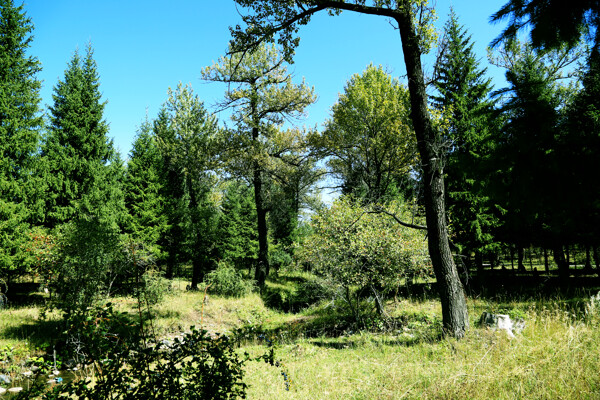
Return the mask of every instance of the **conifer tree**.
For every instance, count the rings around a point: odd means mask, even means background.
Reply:
[[[41,85],[35,76],[41,69],[40,61],[26,53],[32,42],[33,23],[26,15],[22,5],[17,8],[12,0],[0,0],[0,277],[7,273],[23,265],[23,245],[27,239],[28,222],[33,219],[32,206],[35,201],[34,190],[36,186],[32,180],[39,143],[39,133],[42,122],[39,110],[40,97],[39,92]]]
[[[223,192],[223,199],[221,205],[221,217],[217,236],[218,240],[217,245],[220,257],[233,263],[238,266],[246,266],[250,267],[257,256],[258,250],[258,242],[256,224],[256,213],[252,188],[242,181],[235,180],[228,183]]]
[[[119,162],[111,140],[108,136],[108,124],[103,118],[105,103],[101,99],[99,76],[91,45],[88,45],[85,58],[81,58],[78,51],[75,52],[65,72],[64,80],[60,80],[54,89],[53,99],[54,103],[50,108],[48,133],[42,148],[42,152],[48,186],[46,209],[44,224],[49,228],[53,228],[69,221],[81,214],[97,214],[102,209],[112,218],[121,223],[123,206],[118,180],[123,178]]]
[[[134,239],[142,243],[158,255],[159,251],[158,242],[166,227],[166,215],[164,211],[163,182],[161,178],[162,158],[152,130],[152,124],[147,118],[141,125],[134,142],[127,167],[124,189],[125,201],[128,213],[127,229]]]
[[[230,108],[234,110],[232,118],[236,128],[230,131],[231,153],[235,156],[229,158],[229,166],[252,181],[256,208],[259,249],[255,278],[260,286],[264,285],[265,279],[269,275],[268,222],[267,184],[268,172],[276,158],[271,156],[269,148],[277,140],[285,141],[280,129],[285,119],[301,116],[305,108],[315,101],[314,90],[304,84],[292,84],[292,77],[285,66],[283,56],[275,46],[260,45],[243,56],[239,53],[228,57],[222,57],[215,63],[202,71],[203,78],[208,81],[228,83],[228,89],[220,106],[223,110]]]
[[[166,273],[169,277],[179,255],[182,239],[187,242],[188,255],[192,262],[192,276],[191,289],[197,289],[205,274],[211,267],[215,239],[217,215],[215,205],[210,196],[214,180],[215,157],[213,147],[216,143],[218,130],[216,117],[208,113],[203,103],[193,91],[190,85],[184,86],[180,83],[175,90],[169,89],[168,96],[155,126],[157,142],[165,164],[164,176],[167,201],[168,222],[171,228],[168,234],[169,269]]]
[[[482,194],[480,184],[485,180],[477,176],[481,159],[489,152],[487,139],[490,134],[492,124],[490,119],[492,106],[488,96],[492,88],[490,79],[485,77],[486,69],[480,67],[473,49],[474,44],[466,29],[459,24],[458,18],[452,9],[444,30],[444,34],[435,68],[436,79],[434,83],[437,93],[431,96],[432,105],[448,118],[447,128],[443,138],[446,148],[446,188],[450,228],[456,239],[456,243],[466,254],[475,250],[480,267],[482,252],[492,245],[492,229],[496,222],[487,200]]]

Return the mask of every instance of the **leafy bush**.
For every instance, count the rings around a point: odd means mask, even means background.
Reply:
[[[94,379],[87,377],[49,389],[44,380],[36,380],[37,384],[20,394],[18,399],[26,399],[41,395],[43,399],[50,400],[73,398],[93,400],[117,399],[179,399],[184,400],[207,399],[226,399],[245,398],[247,385],[243,381],[244,365],[247,360],[263,360],[274,366],[274,353],[272,347],[266,354],[252,359],[246,354],[241,356],[235,351],[234,340],[224,336],[210,337],[208,333],[194,328],[181,339],[175,339],[172,344],[152,338],[144,340],[136,334],[142,330],[123,313],[115,312],[109,304],[107,306],[88,309],[85,313],[74,314],[71,319],[71,334],[76,333],[87,341],[79,354],[84,357],[83,364],[93,367]]]
[[[299,255],[303,261],[311,264],[316,272],[326,277],[337,286],[341,287],[345,299],[357,321],[361,318],[361,300],[365,294],[371,295],[380,314],[384,312],[382,298],[382,294],[395,290],[403,279],[411,279],[416,275],[428,275],[432,273],[424,232],[402,226],[389,216],[364,207],[348,198],[339,198],[330,208],[320,210],[312,219],[313,233],[299,250]],[[395,209],[393,214],[402,219],[410,221],[410,215],[402,209],[401,204],[389,204],[387,209]]]
[[[295,294],[295,303],[303,308],[316,304],[324,300],[336,298],[340,295],[338,288],[332,282],[317,276],[316,278],[308,280],[300,284]]]
[[[208,291],[214,294],[231,297],[240,297],[250,292],[253,288],[253,283],[243,278],[240,272],[231,265],[225,262],[220,262],[216,269],[205,275],[204,283],[209,287]]]
[[[57,239],[57,256],[55,269],[50,284],[56,295],[54,305],[68,314],[76,310],[84,310],[109,296],[113,288],[113,284],[120,279],[131,267],[128,262],[126,249],[116,225],[91,217],[87,218],[82,217],[64,226]]]
[[[152,270],[148,270],[141,276],[141,286],[139,295],[147,305],[155,305],[161,303],[164,299],[171,291],[171,282],[162,276],[158,271]]]

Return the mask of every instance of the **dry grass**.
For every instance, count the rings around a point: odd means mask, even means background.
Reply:
[[[509,300],[468,300],[472,326],[464,340],[438,339],[427,332],[436,326],[416,323],[426,316],[425,320],[439,320],[441,312],[438,300],[401,300],[388,306],[391,315],[415,318],[416,322],[396,331],[380,334],[360,332],[329,338],[324,330],[322,337],[289,336],[277,346],[276,355],[281,364],[278,368],[256,362],[247,363],[245,380],[249,385],[248,399],[550,399],[600,399],[600,312],[592,316],[581,313],[583,303],[565,299]],[[235,299],[211,296],[206,299],[203,292],[187,292],[185,282],[173,283],[173,293],[155,309],[154,328],[162,336],[174,335],[194,325],[215,332],[231,331],[237,327],[252,326],[285,331],[310,323],[328,311],[327,306],[297,314],[287,314],[266,308],[258,293]],[[39,309],[35,307],[0,310],[0,349],[6,346],[20,349],[24,356],[35,351],[35,345],[50,339],[48,328],[59,316],[52,315],[49,322],[40,322],[38,318]],[[523,316],[528,324],[523,332],[512,339],[504,333],[475,327],[475,322],[483,310],[505,312]],[[257,341],[246,344],[240,351],[258,355],[265,352],[265,345]],[[119,298],[114,301],[119,309],[135,313],[135,299]],[[290,391],[286,390],[282,372],[286,372],[291,380]]]

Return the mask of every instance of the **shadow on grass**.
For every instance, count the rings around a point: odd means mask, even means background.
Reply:
[[[33,347],[44,348],[48,346],[62,336],[62,332],[64,329],[64,322],[61,320],[53,320],[37,319],[35,320],[28,320],[15,325],[4,328],[0,333],[3,338],[17,340],[21,341],[24,340],[28,341]]]

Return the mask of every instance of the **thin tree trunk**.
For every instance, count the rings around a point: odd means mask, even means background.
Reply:
[[[586,259],[584,269],[589,271],[590,270],[592,269],[591,258],[591,250],[589,245],[586,245],[585,247],[586,255]]]
[[[463,337],[469,325],[465,293],[454,262],[450,248],[447,234],[444,187],[441,141],[439,134],[432,125],[427,107],[427,97],[420,57],[419,40],[416,34],[411,8],[410,1],[406,0],[399,4],[399,14],[396,20],[399,28],[404,58],[406,66],[411,104],[411,115],[416,136],[422,164],[424,185],[424,197],[428,235],[428,242],[429,252],[436,277],[442,308],[444,330],[446,334],[459,338]]]
[[[517,248],[518,252],[518,263],[517,263],[519,272],[520,271],[524,271],[526,270],[524,266],[523,259],[524,261],[524,250],[522,246],[520,244]]]
[[[546,273],[549,273],[549,265],[548,256],[548,252],[546,248],[544,248],[544,264]]]
[[[565,257],[564,251],[562,246],[559,245],[554,247],[553,252],[554,258],[558,268],[559,277],[562,279],[565,279],[569,277],[569,265]]]
[[[190,198],[190,203],[189,205],[191,213],[191,221],[194,238],[194,248],[192,251],[192,279],[190,287],[191,290],[198,290],[198,284],[203,281],[202,261],[201,258],[199,248],[200,241],[199,222],[197,217],[198,207],[197,195],[195,191],[190,178],[189,177],[188,183]]]

